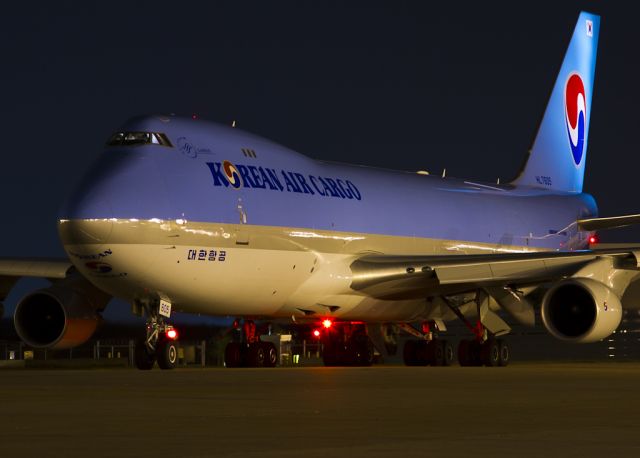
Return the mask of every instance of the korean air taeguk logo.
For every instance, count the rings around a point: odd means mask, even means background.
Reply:
[[[238,170],[231,162],[225,160],[222,165],[223,170],[225,177],[233,188],[238,189],[242,186],[242,184]]]
[[[569,142],[571,149],[573,158],[576,165],[581,163],[584,151],[585,130],[586,122],[586,98],[583,80],[578,73],[572,73],[567,80],[565,88],[565,118]]]

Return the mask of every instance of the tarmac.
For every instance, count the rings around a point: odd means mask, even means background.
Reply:
[[[640,363],[531,364],[515,363],[506,368],[377,366],[369,368],[185,369],[143,372],[130,369],[49,370],[0,370],[0,457],[284,457],[365,457],[491,456],[546,457],[640,456]]]

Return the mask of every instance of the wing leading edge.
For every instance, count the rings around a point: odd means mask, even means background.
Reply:
[[[69,260],[59,259],[27,258],[0,258],[0,301],[4,301],[15,284],[21,277],[32,277],[45,278],[50,280],[63,279],[67,278],[74,269],[73,265]]]
[[[351,288],[376,297],[395,298],[425,297],[426,294],[453,294],[470,290],[501,285],[529,286],[561,279],[572,275],[583,267],[599,258],[610,258],[617,269],[639,270],[640,264],[640,248],[633,249],[595,250],[571,252],[536,252],[481,255],[421,256],[368,255],[357,259],[350,265],[353,275]]]

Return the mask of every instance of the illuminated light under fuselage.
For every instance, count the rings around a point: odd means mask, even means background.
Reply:
[[[172,340],[176,340],[178,337],[178,332],[174,329],[170,329],[166,331],[166,337]]]
[[[329,319],[324,319],[322,323],[325,329],[326,328],[329,329],[332,325],[332,321]]]

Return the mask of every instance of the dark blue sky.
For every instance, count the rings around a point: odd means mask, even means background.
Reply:
[[[520,2],[437,3],[392,1],[380,2],[302,1],[288,2],[167,2],[159,1],[115,2],[45,1],[3,5],[0,26],[3,156],[0,180],[4,219],[0,249],[1,256],[62,256],[57,237],[56,214],[58,206],[90,163],[97,157],[106,138],[129,116],[146,113],[198,114],[202,118],[228,123],[235,118],[243,129],[271,138],[312,157],[401,169],[440,171],[446,167],[449,175],[504,181],[514,176],[532,140],[580,10],[585,9],[603,15],[592,113],[585,190],[596,196],[603,215],[640,212],[635,185],[640,165],[638,142],[640,94],[636,87],[639,67],[638,10],[622,2],[536,1],[526,7]],[[603,240],[640,241],[640,228],[602,235]]]

